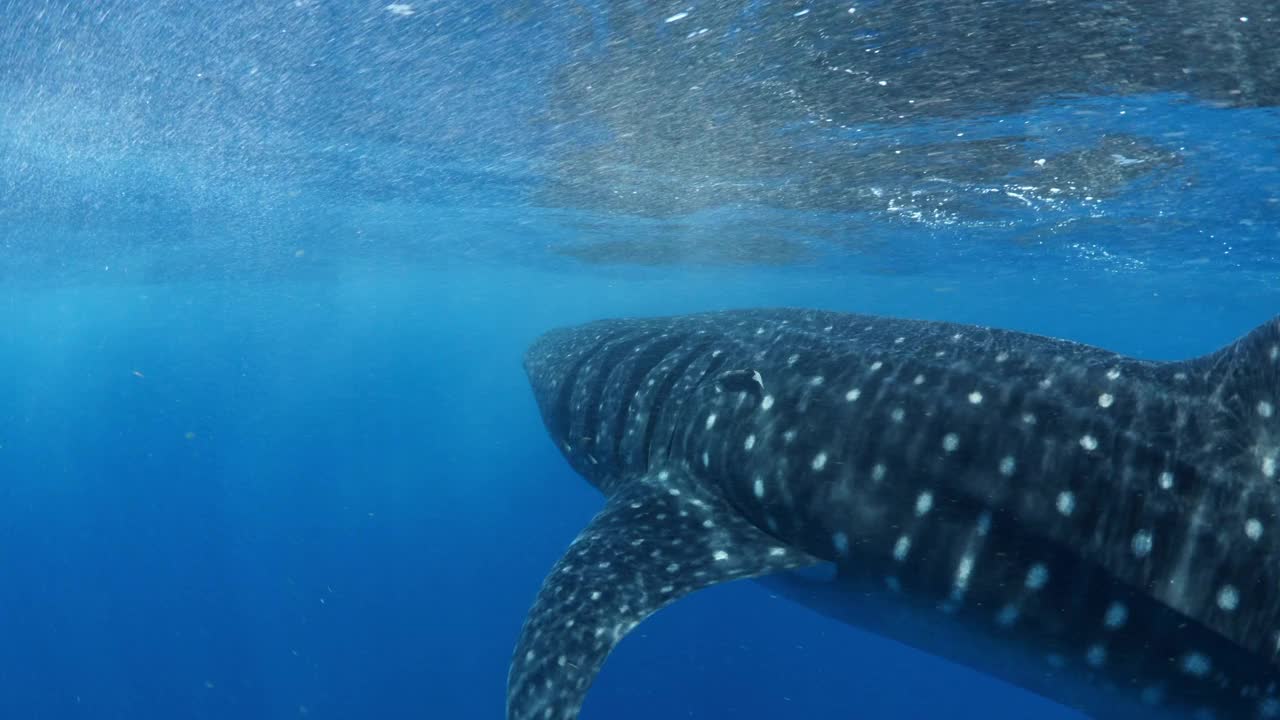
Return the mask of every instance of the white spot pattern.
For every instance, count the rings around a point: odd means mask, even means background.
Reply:
[[[1183,672],[1194,677],[1201,678],[1207,676],[1211,668],[1211,663],[1209,658],[1204,654],[1197,652],[1191,652],[1183,657],[1181,663],[1181,668]]]
[[[894,559],[900,562],[905,561],[910,551],[911,545],[911,539],[905,535],[898,538],[894,545],[893,554]]]
[[[1118,602],[1113,602],[1105,612],[1103,620],[1104,625],[1107,629],[1114,630],[1118,629],[1124,626],[1127,621],[1128,613],[1127,607],[1123,604]]]
[[[1040,563],[1035,563],[1028,571],[1025,581],[1025,585],[1028,589],[1035,590],[1042,589],[1047,583],[1049,579],[1049,572],[1047,567]]]
[[[1237,609],[1239,605],[1239,594],[1236,588],[1231,585],[1226,585],[1220,589],[1217,595],[1217,604],[1220,609],[1227,612],[1231,612]]]
[[[1017,607],[1012,605],[1005,605],[998,613],[996,617],[996,622],[999,626],[1007,628],[1012,626],[1017,620],[1020,613]]]
[[[999,464],[999,470],[1000,474],[1006,477],[1012,476],[1016,469],[1016,460],[1011,456],[1007,456],[1002,458]]]
[[[828,458],[827,453],[823,452],[819,452],[813,459],[811,465],[814,471],[822,471],[826,466]]]
[[[1260,539],[1263,533],[1263,527],[1261,522],[1255,518],[1249,518],[1245,524],[1245,532],[1247,537],[1252,540],[1256,540]]]
[[[966,589],[974,566],[975,558],[970,553],[965,553],[961,558],[958,564],[954,581],[954,587],[957,592],[961,593]]]
[[[924,491],[918,495],[915,507],[916,516],[923,516],[929,512],[933,504],[933,498],[932,493],[928,491]]]
[[[976,533],[981,537],[986,536],[990,531],[992,519],[992,514],[988,511],[983,511],[979,516],[975,528]]]
[[[1069,516],[1074,512],[1075,506],[1075,501],[1074,494],[1069,491],[1062,491],[1057,497],[1055,505],[1058,512],[1065,516]]]
[[[1131,548],[1135,556],[1139,558],[1143,558],[1150,554],[1153,546],[1153,537],[1151,532],[1147,530],[1140,530],[1134,534],[1131,543]]]

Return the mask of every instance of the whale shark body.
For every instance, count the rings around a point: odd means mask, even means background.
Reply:
[[[605,322],[551,331],[531,346],[524,361],[546,427],[568,462],[607,497],[607,504],[552,568],[526,621],[511,664],[507,705],[508,720],[566,720],[578,717],[587,689],[615,644],[649,614],[698,589],[738,578],[766,576],[789,597],[841,620],[989,673],[1096,718],[1280,718],[1280,318],[1214,354],[1183,362],[1149,362],[1066,341],[981,327],[781,308]],[[812,565],[834,569],[824,576],[802,571]]]

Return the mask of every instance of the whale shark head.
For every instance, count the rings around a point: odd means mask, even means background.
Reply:
[[[524,365],[544,423],[553,440],[573,468],[607,493],[618,484],[656,467],[669,464],[674,456],[685,452],[689,428],[698,408],[723,397],[753,394],[758,401],[763,381],[760,372],[750,369],[744,346],[738,343],[736,359],[731,361],[726,345],[696,317],[682,321],[670,319],[608,320],[550,331],[535,341],[525,354]]]
[[[625,322],[605,321],[578,327],[554,329],[539,337],[528,349],[524,358],[524,367],[538,407],[550,437],[572,467],[595,486],[601,487],[618,469],[604,461],[601,438],[612,437],[609,425],[624,423],[627,418],[607,411],[606,405],[613,399],[615,405],[622,398],[614,397],[622,390],[608,383],[617,360],[606,349],[639,334]]]

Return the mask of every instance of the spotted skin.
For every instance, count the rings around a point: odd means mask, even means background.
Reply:
[[[689,592],[728,580],[809,565],[817,560],[776,542],[734,512],[713,489],[689,482],[690,478],[663,470],[640,476],[615,493],[552,570],[529,617],[516,650],[510,682],[510,704],[525,718],[576,718],[585,691],[614,645],[645,617]]]
[[[548,333],[527,352],[526,367],[546,426],[570,464],[608,496],[608,504],[549,577],[527,621],[511,668],[508,719],[576,718],[588,685],[616,642],[647,614],[702,586],[825,562],[838,568],[834,582],[777,578],[789,596],[834,616],[978,668],[1098,718],[1133,717],[1135,707],[1160,718],[1280,718],[1280,477],[1280,321],[1272,321],[1218,353],[1182,363],[1146,362],[1085,345],[973,326],[786,309],[725,312],[670,318],[604,321]],[[606,581],[620,601],[604,606],[589,603],[590,586]],[[605,578],[574,555],[609,563]],[[973,642],[948,644],[938,640],[953,630]],[[648,554],[628,549],[638,539]]]

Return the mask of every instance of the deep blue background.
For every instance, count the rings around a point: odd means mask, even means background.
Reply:
[[[378,3],[103,3],[88,11],[67,5],[0,0],[0,678],[0,717],[25,719],[383,717],[500,718],[510,649],[543,575],[601,502],[566,466],[546,439],[519,363],[524,347],[546,328],[602,317],[765,305],[794,305],[980,323],[1067,337],[1150,358],[1181,358],[1214,350],[1280,311],[1275,184],[1280,121],[1272,109],[1222,109],[1171,97],[1048,103],[1017,120],[1054,128],[1122,128],[1185,149],[1177,186],[1151,181],[1099,202],[1034,208],[997,223],[917,224],[886,211],[856,220],[741,209],[698,215],[679,225],[548,206],[529,197],[574,133],[541,120],[548,73],[563,59],[573,15],[558,3],[500,12],[438,2],[403,18]],[[1073,718],[1044,700],[809,613],[748,582],[692,596],[646,622],[614,653],[588,699],[585,718]],[[796,224],[868,243],[830,248],[796,267],[587,266],[545,251],[585,235],[635,239],[659,230],[720,238],[737,214],[776,234]],[[1071,231],[1027,241],[1025,230],[1066,225]],[[921,129],[940,136],[993,119]]]
[[[281,282],[241,288],[222,283],[11,290],[2,295],[6,332],[0,359],[11,380],[0,386],[3,582],[0,601],[0,712],[12,718],[371,716],[499,717],[510,647],[542,575],[600,503],[594,492],[566,468],[543,433],[518,361],[523,347],[541,328],[607,314],[739,306],[759,301],[761,277],[756,272],[642,273],[608,279],[526,271],[353,269],[341,282]],[[642,625],[611,659],[588,702],[588,717],[848,717],[1062,717],[1069,714],[981,677],[819,618],[747,582],[691,597]],[[980,282],[938,294],[924,282],[864,278],[852,289],[842,277],[800,275],[769,280],[768,301],[987,322],[1083,339],[1157,358],[1206,352],[1266,318],[1274,305],[1167,301],[1138,304],[1141,294],[1099,277],[1020,286],[1021,304],[1004,303]]]

